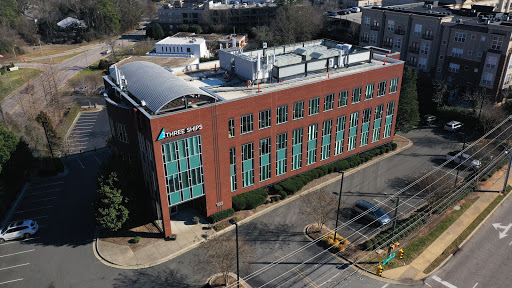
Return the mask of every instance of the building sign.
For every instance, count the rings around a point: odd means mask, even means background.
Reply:
[[[166,132],[164,127],[163,129],[162,129],[157,140],[157,141],[177,136],[182,135],[200,130],[202,129],[202,124],[200,124],[194,126],[182,129],[175,130],[171,132]]]

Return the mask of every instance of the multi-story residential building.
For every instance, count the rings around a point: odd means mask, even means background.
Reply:
[[[131,62],[119,67],[112,66],[110,75],[104,77],[106,102],[114,143],[120,152],[129,154],[134,163],[141,165],[147,190],[151,197],[156,217],[161,220],[165,236],[172,235],[171,219],[174,213],[185,207],[194,207],[206,216],[232,207],[232,196],[269,185],[318,167],[376,147],[393,140],[404,62],[369,50],[324,39],[247,52],[243,52],[238,48],[220,50],[218,61],[207,62],[184,67],[164,68],[148,62]]]
[[[159,17],[158,22],[165,30],[172,29],[182,24],[197,24],[201,25],[216,24],[227,25],[236,27],[236,32],[248,32],[252,27],[262,25],[267,23],[273,19],[277,8],[277,4],[269,3],[258,3],[245,6],[234,4],[215,3],[212,1],[207,1],[199,4],[190,2],[186,2],[181,6],[175,6],[165,5],[158,9],[158,13]]]
[[[424,2],[380,8],[363,9],[360,37],[360,44],[382,47],[394,52],[399,52],[407,67],[426,72],[438,79],[445,79],[451,83],[454,91],[481,89],[485,88],[487,93],[496,96],[500,90],[510,87],[510,77],[511,73],[508,68],[512,25],[503,20],[508,20],[507,14],[492,11],[494,7],[482,6],[473,6],[474,9],[453,9],[442,6],[437,6],[436,2]]]

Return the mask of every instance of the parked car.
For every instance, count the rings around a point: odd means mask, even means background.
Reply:
[[[458,154],[462,151],[450,151],[445,157],[446,160],[453,160],[453,163],[458,164],[462,163],[462,166],[469,167],[470,167],[476,170],[480,168],[481,164],[482,163],[478,160],[471,158],[471,156],[467,154]]]
[[[36,221],[32,220],[20,220],[22,221],[17,221],[9,223],[6,227],[3,227],[0,231],[0,244],[6,241],[11,240],[22,238],[26,239],[33,236],[37,232],[39,227]]]
[[[75,92],[79,94],[85,94],[87,92],[88,88],[86,87],[80,87],[76,89],[75,88]]]
[[[339,15],[345,15],[350,14],[350,11],[349,11],[345,9],[341,10],[336,13]]]
[[[95,91],[97,95],[102,95],[105,89],[105,86],[101,86],[97,87],[96,91]]]
[[[356,13],[361,12],[361,9],[357,7],[353,7],[349,9],[351,13]]]
[[[335,11],[329,11],[326,13],[330,16],[336,16],[337,14],[337,12]]]
[[[429,125],[433,123],[437,120],[437,117],[436,116],[427,114],[423,116],[423,121],[424,123]]]
[[[391,222],[391,219],[380,207],[369,202],[364,200],[359,200],[353,205],[353,210],[356,214],[360,214],[364,213],[368,211],[364,216],[366,219],[373,222],[374,221],[380,225],[382,226],[387,224]]]
[[[109,49],[102,51],[101,54],[105,55],[110,53],[112,51]]]
[[[242,8],[247,8],[248,6],[248,4],[246,3],[242,3]]]
[[[458,130],[462,129],[463,125],[461,122],[455,121],[451,121],[447,123],[446,123],[444,127],[444,130],[452,132],[458,131]]]

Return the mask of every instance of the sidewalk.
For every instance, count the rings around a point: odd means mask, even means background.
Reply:
[[[180,212],[181,220],[171,220],[173,232],[177,235],[177,241],[166,241],[163,239],[159,239],[144,247],[133,251],[128,245],[122,245],[116,244],[99,239],[97,230],[93,243],[93,251],[95,256],[104,264],[113,267],[123,269],[138,269],[151,267],[168,261],[190,250],[194,249],[209,238],[218,236],[228,232],[234,229],[234,225],[226,228],[218,232],[206,229],[207,224],[192,224],[188,222],[193,216],[199,216],[201,215],[184,212]],[[238,221],[239,225],[249,222],[253,219],[295,200],[304,195],[339,180],[342,177],[339,175],[319,185],[280,201],[276,204],[252,215],[242,220]],[[409,148],[414,144],[411,141],[404,137],[396,135],[394,140],[400,143],[397,149],[346,171],[345,176],[355,173],[365,168],[403,151]],[[200,223],[207,223],[205,219],[201,217]]]
[[[503,196],[498,192],[502,190],[505,179],[506,169],[501,169],[486,181],[487,185],[485,185],[487,192],[482,192],[478,200],[474,203],[441,235],[414,260],[409,265],[389,270],[385,270],[382,275],[385,278],[397,280],[421,280],[428,276],[423,271],[458,237],[488,206],[495,198]],[[473,233],[477,231],[481,224],[468,236],[468,240]],[[438,267],[440,267],[450,259],[451,255]],[[512,179],[509,178],[508,184],[512,184]],[[488,216],[492,215],[494,211],[492,211]],[[465,242],[467,239],[462,242],[461,247]],[[438,270],[436,269],[430,274]],[[481,223],[485,222],[486,218]],[[499,207],[498,204],[495,209]]]

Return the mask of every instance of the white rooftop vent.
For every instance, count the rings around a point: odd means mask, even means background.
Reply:
[[[146,106],[146,103],[143,99],[140,104],[142,105],[140,106],[144,106],[142,107]]]

